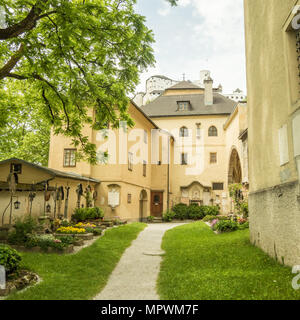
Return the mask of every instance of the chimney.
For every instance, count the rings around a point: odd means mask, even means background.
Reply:
[[[204,81],[204,85],[205,91],[204,96],[205,106],[209,106],[213,105],[213,79],[211,77],[207,77]]]

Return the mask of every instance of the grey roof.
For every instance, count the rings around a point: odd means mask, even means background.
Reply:
[[[238,103],[234,101],[229,99],[218,93],[214,93],[214,104],[210,106],[205,106],[204,99],[204,94],[175,95],[164,95],[159,97],[152,102],[140,108],[151,118],[159,117],[176,116],[184,116],[207,115],[213,115],[222,114],[227,115],[231,114],[234,109]],[[184,111],[178,111],[178,101],[190,101],[190,110]]]
[[[69,172],[64,172],[56,170],[51,168],[47,168],[30,162],[20,159],[16,158],[11,158],[1,161],[0,160],[0,165],[3,164],[11,162],[17,162],[22,163],[43,171],[53,176],[53,177],[57,177],[68,178],[78,180],[100,183],[100,181],[99,180],[83,176],[80,175],[75,173]]]
[[[196,85],[190,81],[182,81],[178,83],[171,87],[166,89],[167,90],[172,90],[189,89],[200,89],[202,88]]]

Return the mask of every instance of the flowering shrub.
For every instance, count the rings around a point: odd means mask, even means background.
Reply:
[[[241,225],[247,222],[248,220],[244,218],[238,218],[238,223]]]
[[[212,229],[214,229],[216,224],[220,221],[218,219],[214,219],[213,221],[212,219],[211,225]]]
[[[77,228],[95,228],[96,226],[95,224],[89,223],[85,223],[79,222],[81,223],[78,223],[74,226]]]
[[[81,234],[86,233],[86,230],[84,228],[80,228],[72,227],[68,226],[70,227],[61,227],[56,230],[57,233],[68,234]]]

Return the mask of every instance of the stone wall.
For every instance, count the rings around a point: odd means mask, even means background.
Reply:
[[[250,236],[251,242],[259,247],[281,263],[287,265],[300,265],[300,244],[299,240],[300,232],[300,210],[299,187],[298,182],[292,182],[283,184],[270,188],[251,193],[249,196],[250,228]]]

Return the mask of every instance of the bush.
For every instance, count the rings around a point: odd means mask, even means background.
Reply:
[[[249,222],[248,221],[242,224],[239,224],[238,228],[241,230],[248,229],[249,227]]]
[[[181,220],[188,219],[189,217],[188,208],[189,208],[186,204],[180,203],[178,204],[176,204],[172,209],[172,210],[175,214],[174,218],[177,219]]]
[[[220,214],[220,210],[219,207],[215,206],[203,206],[204,208],[205,217],[207,215],[216,216]]]
[[[175,212],[171,211],[172,210],[167,210],[163,215],[163,221],[170,222],[174,219],[175,215]]]
[[[189,219],[198,220],[203,219],[205,215],[205,210],[204,206],[200,206],[196,204],[197,205],[193,204],[188,207],[188,217]]]
[[[8,239],[9,243],[14,244],[22,244],[26,242],[28,237],[28,234],[32,234],[35,229],[37,225],[36,221],[32,218],[28,216],[23,219],[17,219],[14,227],[15,229],[14,231],[9,234]]]
[[[242,202],[240,206],[240,210],[243,216],[243,218],[247,218],[249,214],[248,206],[248,202]]]
[[[72,214],[72,219],[78,221],[78,222],[82,222],[91,219],[99,219],[104,217],[104,213],[102,209],[98,207],[94,207],[90,208],[76,208],[73,215]]]
[[[153,221],[155,217],[153,216],[148,216],[147,219],[148,222],[153,222]]]
[[[202,221],[207,222],[211,221],[215,219],[221,220],[225,220],[223,219],[219,219],[224,217],[223,216],[206,215],[203,219]]]
[[[21,258],[20,254],[15,250],[11,248],[8,246],[0,245],[0,265],[2,265],[5,269],[7,275],[9,275],[15,272],[20,268]]]
[[[98,236],[102,234],[102,229],[100,228],[93,228],[92,233],[94,234],[92,235]]]
[[[222,232],[227,232],[234,231],[238,229],[238,223],[234,221],[228,220],[220,220],[222,221],[218,221],[214,226],[214,229],[219,231]]]

